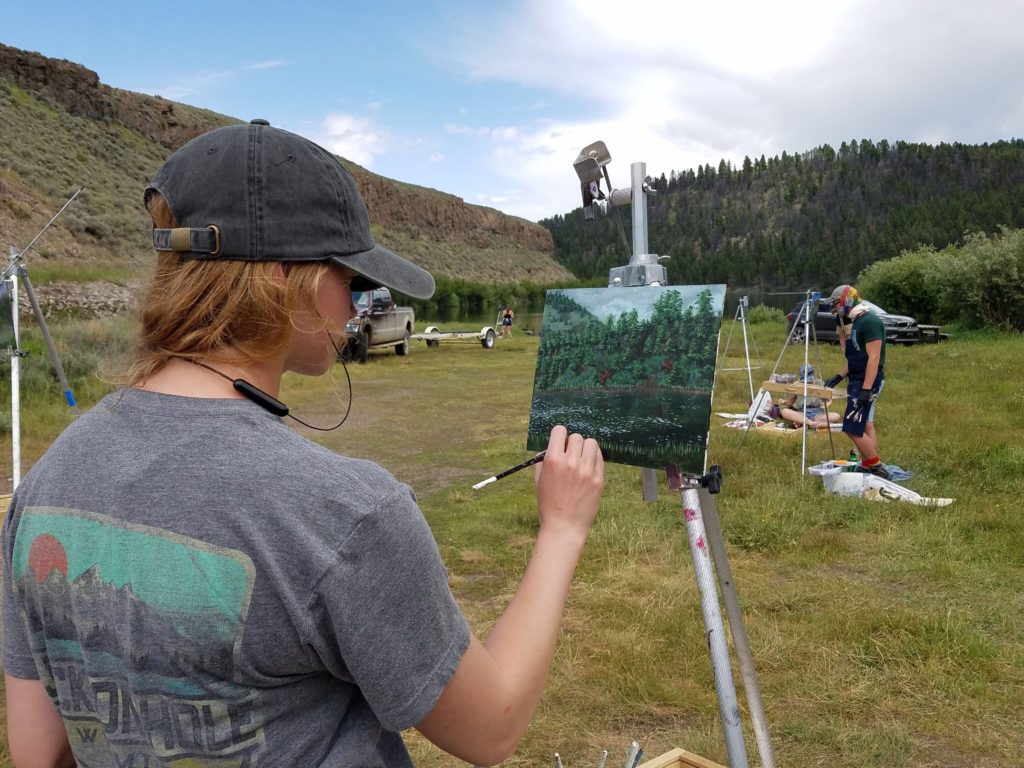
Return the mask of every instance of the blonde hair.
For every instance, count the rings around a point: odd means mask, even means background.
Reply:
[[[186,259],[174,252],[158,252],[158,263],[142,302],[140,335],[136,349],[124,375],[124,383],[139,385],[173,358],[201,358],[227,363],[240,364],[266,361],[282,354],[293,338],[295,313],[304,310],[325,328],[341,333],[315,307],[317,288],[329,269],[329,262],[264,262]],[[164,198],[156,193],[145,202],[157,228],[172,228],[178,226]]]

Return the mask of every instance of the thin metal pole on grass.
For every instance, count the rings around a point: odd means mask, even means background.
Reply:
[[[744,345],[745,357],[747,365],[748,381],[751,394],[751,399],[753,399],[752,372],[750,365],[750,361],[749,348],[747,338],[747,328],[746,317],[744,307],[746,297],[741,298],[740,307],[742,327]]]
[[[681,476],[675,467],[667,467],[670,487],[679,489],[700,598],[705,630],[711,658],[716,690],[725,738],[730,768],[747,768],[748,764],[736,692],[733,680],[724,628],[702,514],[697,481]]]
[[[770,733],[748,638],[735,584],[729,563],[714,498],[705,488],[699,488],[701,510],[721,594],[724,603],[751,717],[756,740],[763,768],[776,768],[777,764],[770,737]]]
[[[805,375],[803,378],[802,425],[801,423],[802,437],[801,476],[806,475],[807,427],[807,391],[809,383]],[[810,331],[814,327],[811,315],[812,303],[809,291],[804,308],[805,314],[804,353],[804,366],[808,365],[810,342]]]
[[[19,277],[24,285],[28,299],[42,334],[47,351],[63,390],[64,397],[77,418],[79,413],[74,397],[60,362],[59,356],[47,326],[23,261],[25,255],[32,246],[72,202],[85,187],[80,187],[26,246],[19,252],[14,246],[10,246],[10,263],[0,274],[0,281],[9,282],[16,348],[19,344],[19,306],[18,295]],[[20,453],[20,381],[21,369],[20,360],[24,353],[17,347],[13,353],[11,373],[12,379],[12,487],[16,489],[20,481],[21,470]]]
[[[11,415],[12,451],[12,490],[16,489],[21,479],[21,456],[20,437],[21,431],[20,402],[21,356],[16,353],[19,344],[20,324],[20,318],[18,304],[18,278],[13,274],[7,279],[9,287],[8,298],[11,303],[12,321],[15,349],[15,353],[11,357]],[[15,249],[11,246],[11,259],[15,259]]]

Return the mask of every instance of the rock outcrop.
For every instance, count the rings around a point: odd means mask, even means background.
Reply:
[[[343,160],[354,176],[367,203],[376,235],[384,243],[419,243],[415,257],[434,272],[478,282],[514,280],[553,281],[571,279],[571,275],[554,260],[554,243],[548,230],[534,223],[482,206],[468,204],[453,195],[384,178]],[[101,83],[97,73],[83,66],[0,44],[0,90],[5,81],[35,101],[66,115],[124,129],[150,143],[146,162],[136,164],[146,168],[153,156],[164,157],[195,136],[217,126],[239,122],[231,118],[157,97],[116,89]],[[101,244],[123,263],[138,257],[139,234],[134,223],[125,223],[123,232],[100,232]],[[30,203],[12,199],[8,205],[0,205],[0,230],[6,209],[16,218],[27,219]],[[47,183],[29,178],[22,172],[9,179],[8,188],[46,189]],[[129,214],[124,220],[130,222],[137,200],[127,199],[122,202]],[[23,134],[6,137],[13,145],[27,140]],[[27,222],[14,221],[17,235],[27,230]],[[57,195],[41,193],[37,199],[54,199]],[[5,184],[3,165],[0,161],[0,184]],[[134,221],[145,224],[140,210]],[[131,254],[117,254],[118,249],[135,251]],[[83,147],[77,151],[88,153],[91,148]]]

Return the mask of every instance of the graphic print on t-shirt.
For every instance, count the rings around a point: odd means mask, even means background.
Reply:
[[[264,749],[263,731],[254,717],[255,702],[247,690],[231,683],[236,646],[241,642],[255,578],[253,563],[243,552],[218,547],[153,527],[129,524],[106,516],[74,510],[40,507],[27,509],[19,522],[12,561],[15,584],[25,610],[33,653],[43,683],[62,714],[77,759],[80,765],[107,764],[100,756],[115,755],[119,765],[143,767],[158,763],[213,767],[256,766]]]

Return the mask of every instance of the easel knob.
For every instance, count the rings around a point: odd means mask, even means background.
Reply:
[[[699,484],[703,487],[707,489],[710,494],[718,494],[721,490],[723,475],[721,465],[712,465],[708,473],[699,479]]]
[[[689,482],[691,488],[693,483],[705,488],[712,494],[719,494],[722,484],[722,469],[720,465],[714,465],[710,468],[708,473],[698,478],[690,478],[686,481],[675,465],[667,465],[666,470],[669,488],[673,490],[679,490],[683,487],[684,481]]]

